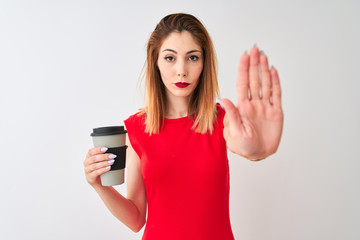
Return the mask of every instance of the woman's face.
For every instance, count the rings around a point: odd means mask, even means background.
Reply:
[[[167,97],[184,97],[189,99],[197,85],[203,68],[203,57],[202,48],[191,34],[189,31],[182,31],[181,33],[173,32],[164,40],[162,45],[160,48],[159,57],[157,62],[160,72],[162,80],[166,88]]]

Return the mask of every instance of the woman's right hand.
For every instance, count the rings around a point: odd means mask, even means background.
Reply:
[[[99,176],[104,173],[109,171],[114,162],[114,157],[115,159],[116,155],[109,153],[105,153],[107,150],[107,148],[103,146],[101,147],[97,147],[89,149],[84,162],[84,169],[87,182],[93,187],[97,185],[101,186],[101,181]]]

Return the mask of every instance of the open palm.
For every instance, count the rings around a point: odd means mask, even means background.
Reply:
[[[281,105],[281,89],[278,74],[275,68],[269,69],[267,56],[259,51],[258,47],[253,47],[250,52],[250,56],[245,52],[241,57],[238,69],[237,84],[236,85],[238,100],[236,107],[229,99],[222,99],[226,113],[224,123],[224,136],[226,140],[228,148],[233,152],[253,160],[262,159],[276,152],[280,142],[283,126],[283,113]]]

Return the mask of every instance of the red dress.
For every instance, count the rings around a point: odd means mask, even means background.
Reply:
[[[131,115],[125,122],[131,144],[141,160],[141,168],[145,186],[148,206],[148,217],[142,240],[193,240],[233,240],[229,214],[229,171],[226,144],[223,134],[223,119],[226,112],[217,104],[218,114],[213,133],[199,134],[192,130],[193,121],[187,117],[175,119],[166,119],[163,129],[157,134],[150,135],[145,133],[144,116]]]

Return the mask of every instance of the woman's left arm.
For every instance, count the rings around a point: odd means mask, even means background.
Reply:
[[[281,91],[279,78],[276,68],[269,69],[267,56],[259,51],[255,45],[250,51],[250,55],[244,53],[241,57],[238,69],[237,84],[236,85],[238,100],[236,107],[229,99],[222,99],[223,104],[226,112],[224,119],[224,136],[229,150],[250,160],[261,160],[276,152],[279,145],[282,133],[284,118],[281,103]]]

